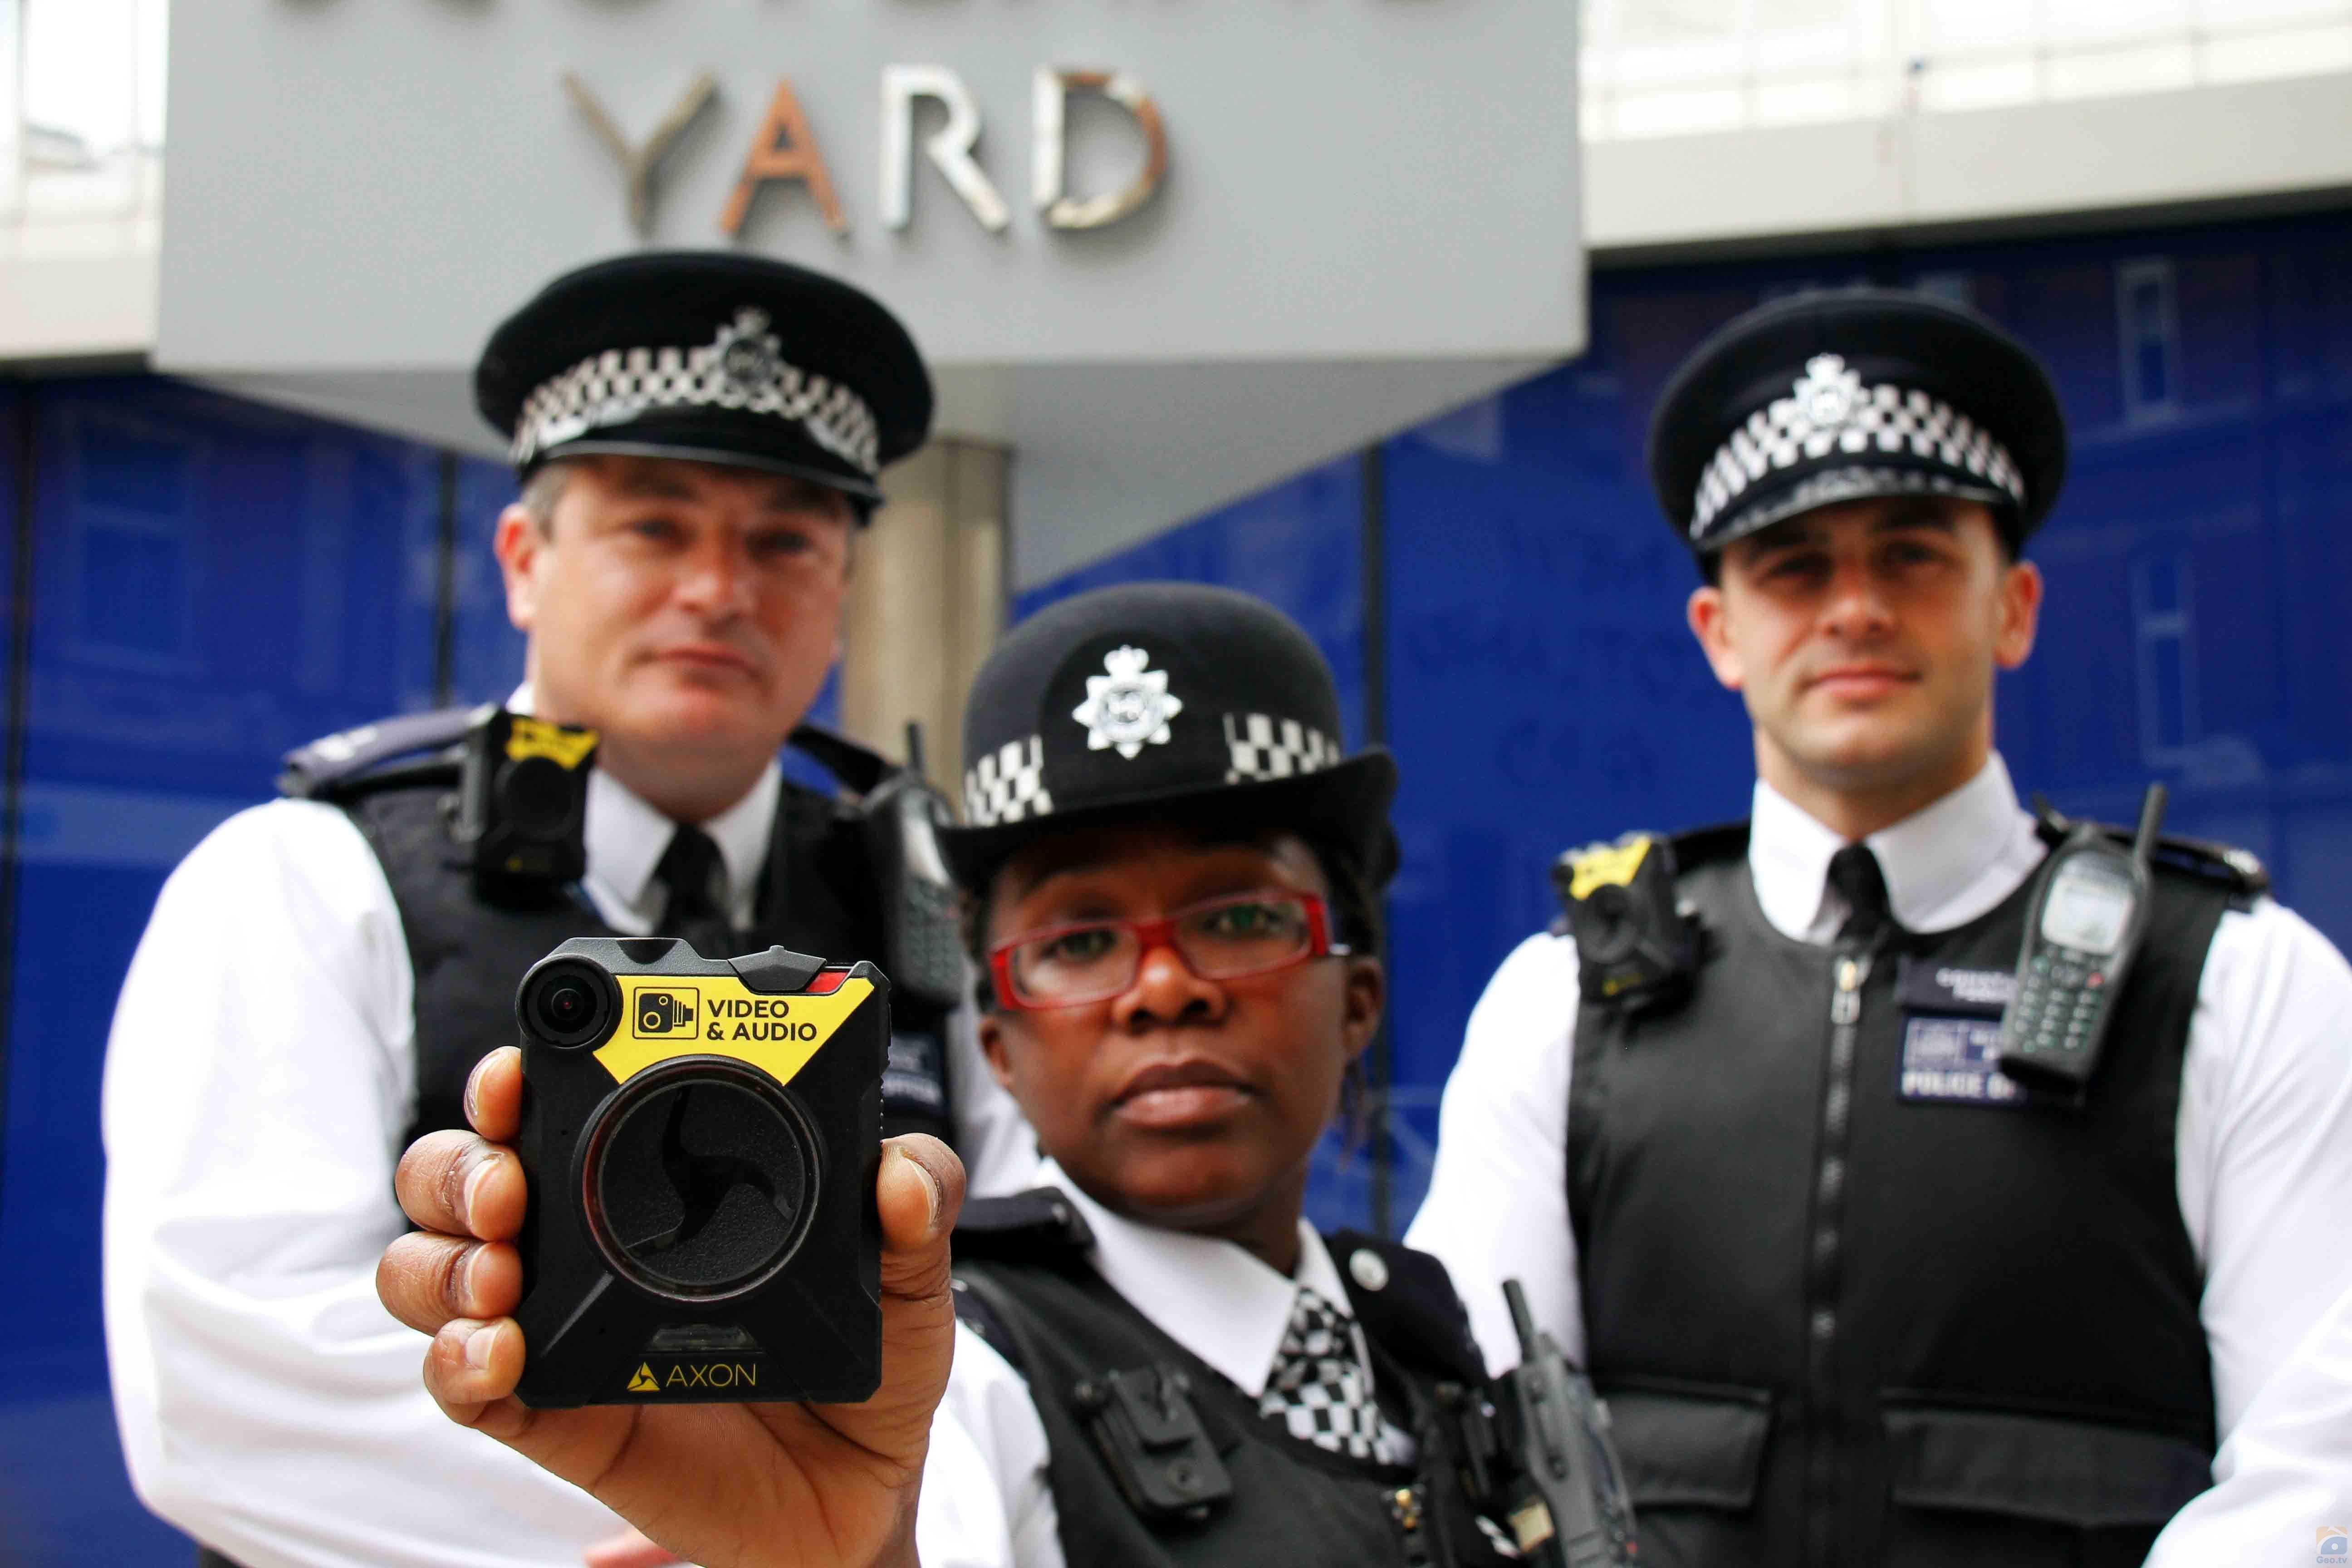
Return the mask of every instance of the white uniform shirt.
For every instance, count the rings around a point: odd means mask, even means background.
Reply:
[[[587,1495],[440,1414],[420,1384],[424,1338],[393,1321],[375,1298],[377,1257],[407,1226],[391,1184],[416,1095],[411,966],[393,895],[373,850],[343,811],[322,804],[282,800],[241,813],[208,837],[169,878],[126,980],[110,1040],[101,1104],[108,1171],[104,1242],[106,1328],[118,1422],[135,1489],[152,1510],[249,1568],[576,1568],[586,1547],[625,1528]],[[601,771],[590,775],[584,821],[587,894],[610,927],[633,935],[654,931],[667,895],[652,875],[674,829],[667,817]],[[1034,1141],[981,1060],[967,1010],[951,1029],[948,1061],[974,1192],[1017,1190],[1032,1184]],[[741,802],[703,825],[721,850],[736,920],[749,924],[782,783],[772,763]]]
[[[2291,911],[2267,899],[2223,916],[2206,959],[2187,1040],[2177,1133],[2177,1193],[2184,1223],[2205,1279],[2200,1312],[2210,1352],[2221,1447],[2212,1490],[2191,1507],[2217,1539],[2255,1532],[2267,1492],[2249,1483],[2245,1446],[2229,1441],[2259,1399],[2334,1415],[2282,1422],[2266,1441],[2339,1469],[2352,1466],[2352,1400],[2300,1395],[2294,1386],[2345,1373],[2342,1362],[2289,1362],[2290,1352],[2352,1282],[2352,971],[2327,941]],[[1517,1346],[1499,1289],[1504,1278],[1521,1279],[1536,1321],[1580,1360],[1586,1342],[1565,1175],[1571,1040],[1579,997],[1577,957],[1570,939],[1538,934],[1507,957],[1475,1009],[1442,1103],[1438,1152],[1428,1195],[1406,1238],[1447,1264],[1492,1369],[1516,1363]],[[1885,871],[1894,918],[1912,931],[1946,931],[1990,910],[2038,868],[2044,851],[1997,754],[1969,784],[1866,841]],[[1760,780],[1755,790],[1748,862],[1762,913],[1787,936],[1828,943],[1848,911],[1825,879],[1841,838]],[[2150,1564],[2204,1564],[2222,1558],[2175,1554],[2162,1544]]]
[[[992,1346],[959,1322],[950,1383],[934,1422],[918,1511],[918,1552],[926,1568],[1064,1568],[1048,1475],[1049,1442],[1025,1381]],[[1299,1288],[1310,1287],[1352,1324],[1350,1301],[1328,1251],[1310,1225],[1299,1221],[1300,1258],[1296,1277],[1286,1278],[1236,1244],[1156,1227],[1116,1215],[1090,1198],[1047,1160],[1036,1178],[1067,1194],[1095,1237],[1089,1258],[1105,1280],[1160,1329],[1255,1399],[1265,1393]],[[1356,1349],[1370,1387],[1371,1369],[1358,1330]]]

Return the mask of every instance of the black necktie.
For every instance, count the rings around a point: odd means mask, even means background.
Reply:
[[[668,896],[661,923],[661,933],[683,938],[704,958],[735,957],[738,939],[728,912],[726,868],[720,852],[710,836],[693,825],[679,824],[655,870],[655,878],[667,889]]]
[[[1840,942],[1868,943],[1891,921],[1888,893],[1883,872],[1874,852],[1863,844],[1850,844],[1832,855],[1828,872],[1828,883],[1845,899],[1849,911],[1837,934]]]

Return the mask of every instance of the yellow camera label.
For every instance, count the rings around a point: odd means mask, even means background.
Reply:
[[[568,771],[576,769],[598,743],[598,733],[593,730],[570,729],[549,721],[519,715],[513,717],[506,749],[508,759],[518,762],[534,757],[548,757]]]
[[[734,979],[714,976],[619,976],[624,1015],[611,1039],[593,1055],[617,1083],[661,1062],[689,1055],[720,1056],[744,1061],[781,1083],[789,1082],[874,992],[872,981],[850,977],[831,994],[758,994]]]
[[[1630,885],[1653,841],[1644,835],[1618,845],[1597,847],[1575,858],[1570,892],[1571,897],[1580,900],[1603,885]]]

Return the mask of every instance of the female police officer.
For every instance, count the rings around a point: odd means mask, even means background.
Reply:
[[[1438,1386],[1480,1377],[1462,1309],[1433,1258],[1365,1237],[1321,1238],[1300,1217],[1309,1160],[1383,1001],[1370,902],[1392,859],[1386,814],[1395,772],[1384,752],[1339,756],[1338,706],[1328,668],[1298,628],[1259,603],[1221,589],[1151,584],[1100,591],[1051,608],[1012,633],[979,677],[967,714],[969,826],[946,837],[988,973],[982,1037],[992,1065],[1039,1131],[1046,1185],[968,1207],[955,1240],[962,1329],[927,1446],[920,1422],[947,1374],[942,1150],[912,1141],[884,1163],[886,1388],[873,1404],[817,1411],[759,1406],[527,1412],[508,1398],[521,1355],[511,1250],[523,1195],[512,1157],[494,1142],[442,1133],[413,1149],[401,1174],[404,1201],[425,1229],[385,1254],[383,1297],[398,1316],[436,1335],[425,1376],[446,1408],[593,1489],[673,1550],[707,1563],[902,1561],[975,1564],[1489,1562],[1496,1552],[1462,1492]],[[488,1140],[511,1133],[517,1075],[505,1053],[478,1074],[474,1121]],[[1150,1442],[1119,1418],[1122,1405],[1149,1412]]]

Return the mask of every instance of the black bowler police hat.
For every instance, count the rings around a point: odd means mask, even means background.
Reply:
[[[2067,436],[2056,394],[2041,362],[2025,347],[1975,311],[1921,295],[1886,289],[1801,295],[1769,303],[1738,318],[1702,344],[1678,370],[1654,408],[1649,437],[1649,468],[1661,510],[1694,551],[1703,555],[1799,512],[1844,500],[1908,493],[1945,494],[1991,506],[2013,552],[2046,517],[2063,482]]]
[[[1376,888],[1393,872],[1396,849],[1386,815],[1398,781],[1393,759],[1381,747],[1342,757],[1339,700],[1329,667],[1301,628],[1270,605],[1237,591],[1161,581],[1098,589],[1050,606],[1010,631],[978,674],[965,710],[965,826],[941,833],[942,848],[963,886],[978,889],[1028,840],[1118,817],[1202,821],[1246,828],[1289,827],[1337,845]]]
[[[845,283],[784,262],[727,251],[636,253],[589,265],[557,278],[495,330],[475,372],[476,404],[486,419],[511,437],[510,458],[523,475],[551,458],[607,454],[688,458],[794,475],[841,489],[867,505],[879,500],[879,468],[919,446],[929,429],[934,396],[923,362],[903,325],[877,300]]]

